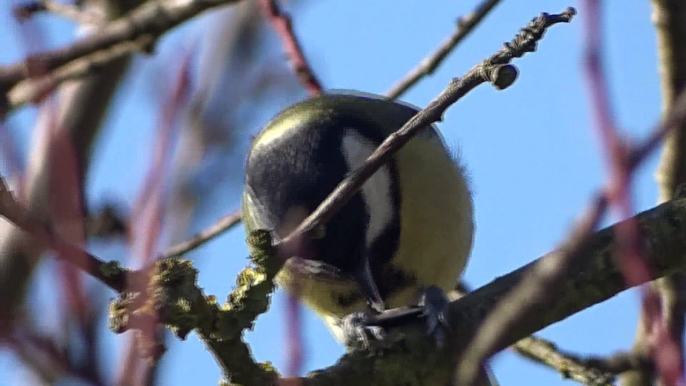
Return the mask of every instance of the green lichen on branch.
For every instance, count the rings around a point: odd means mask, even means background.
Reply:
[[[253,360],[249,349],[242,339],[243,331],[252,327],[257,316],[267,311],[269,304],[269,297],[274,289],[273,280],[280,266],[279,260],[268,231],[253,231],[248,238],[253,266],[245,268],[238,277],[236,287],[229,296],[226,304],[220,305],[214,295],[205,295],[197,283],[198,271],[190,261],[179,258],[169,258],[158,260],[151,269],[135,273],[141,277],[147,274],[143,292],[125,291],[110,304],[110,330],[119,333],[133,329],[146,339],[140,339],[154,349],[144,350],[154,356],[155,340],[146,336],[146,327],[154,326],[158,323],[165,326],[182,340],[194,329],[210,349],[221,366],[226,379],[244,385],[263,385],[272,383],[278,376],[270,363],[257,363]]]
[[[274,278],[282,265],[276,248],[273,244],[270,232],[263,230],[255,230],[249,234],[247,241],[250,251],[250,258],[253,263],[253,267],[247,267],[238,275],[235,288],[228,296],[226,304],[222,310],[228,312],[235,321],[235,334],[247,328],[252,329],[254,321],[258,315],[267,311],[269,306],[269,295],[275,290]]]

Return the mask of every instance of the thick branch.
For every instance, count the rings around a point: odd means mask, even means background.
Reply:
[[[127,15],[106,25],[98,32],[83,38],[65,47],[36,54],[25,61],[0,68],[0,92],[5,93],[19,82],[34,75],[29,73],[29,62],[40,63],[41,69],[48,72],[77,59],[126,41],[135,41],[144,36],[149,35],[155,38],[174,27],[208,9],[237,2],[240,0],[192,0],[184,2],[169,2],[159,1],[147,2],[137,8]]]
[[[502,298],[542,259],[556,259],[561,252],[555,251],[495,281],[450,304],[449,324],[460,326],[447,353],[435,353],[435,347],[415,335],[422,335],[423,329],[407,327],[402,330],[409,337],[403,343],[373,355],[366,350],[344,356],[336,366],[309,375],[304,384],[311,385],[326,384],[347,385],[364,383],[369,385],[401,383],[408,379],[425,379],[436,380],[436,384],[447,381],[464,345],[473,337],[485,318]],[[498,349],[502,350],[537,331],[612,297],[627,289],[620,267],[615,264],[612,254],[616,242],[614,232],[614,226],[594,233],[581,251],[582,258],[576,261],[567,278],[554,289],[557,295],[551,303],[537,305],[516,328],[507,332],[507,337]],[[663,277],[686,267],[686,257],[682,252],[686,247],[686,199],[680,198],[634,216],[645,238],[646,247],[650,252],[654,269],[654,278]]]

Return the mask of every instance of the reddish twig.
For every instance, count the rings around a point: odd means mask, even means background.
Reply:
[[[0,178],[0,215],[20,228],[33,236],[40,242],[44,243],[57,252],[59,257],[65,259],[69,262],[116,291],[123,292],[126,286],[127,276],[131,272],[121,268],[117,263],[107,263],[88,253],[82,249],[62,239],[52,228],[33,219],[15,199],[2,178]],[[71,256],[83,256],[83,259],[71,259]]]
[[[499,347],[506,331],[515,327],[530,308],[552,299],[556,292],[551,290],[557,287],[553,284],[566,274],[567,269],[578,256],[574,253],[585,243],[590,230],[588,226],[591,222],[586,222],[587,226],[581,227],[582,231],[575,231],[566,244],[565,253],[559,255],[557,259],[537,267],[503,299],[485,321],[465,354],[460,372],[461,380],[467,384],[472,381],[481,364]],[[622,162],[620,180],[623,185],[628,186],[628,179],[635,168],[644,160],[646,156],[658,146],[666,134],[686,118],[686,92],[680,96],[679,100],[662,125],[658,125],[644,142],[629,151],[624,147],[617,145],[617,149],[613,151],[613,162]],[[608,188],[597,193],[591,212],[596,220],[608,202],[617,196],[616,179]],[[629,282],[632,286],[649,280],[650,270],[645,270],[642,275],[633,275],[629,280],[642,280]],[[620,246],[626,238],[626,228],[632,226],[630,221],[618,227],[618,237]],[[605,109],[599,118],[604,124],[611,123],[609,110]],[[637,249],[638,238],[634,238],[632,242]],[[648,299],[655,308],[655,299]],[[605,133],[608,137],[614,135]]]
[[[152,266],[158,254],[159,241],[161,236],[166,206],[165,195],[168,170],[177,135],[176,131],[179,127],[178,118],[188,98],[190,85],[190,67],[193,50],[188,50],[183,57],[167,98],[161,98],[161,115],[150,168],[134,207],[130,228],[134,230],[131,238],[133,247],[136,251],[135,255],[142,267]],[[142,340],[146,344],[152,343],[156,347],[163,348],[164,335],[160,332],[159,315],[146,315],[150,317],[140,319],[136,326],[137,334],[131,337],[124,355],[123,365],[119,373],[119,384],[127,384],[140,383],[141,374],[148,374],[160,358],[156,356],[153,361],[140,361],[139,347]],[[131,288],[131,292],[143,294],[139,302],[145,302],[148,295],[144,286],[139,288]]]
[[[82,175],[77,155],[68,132],[59,126],[59,108],[56,97],[49,97],[42,106],[48,121],[43,127],[45,131],[49,149],[48,155],[50,164],[49,191],[47,199],[50,206],[50,214],[54,227],[60,235],[75,245],[83,246],[86,242],[85,209]],[[99,357],[96,339],[93,333],[94,313],[93,297],[86,289],[82,274],[73,264],[67,264],[66,261],[77,261],[79,266],[86,263],[85,251],[80,250],[68,256],[59,256],[58,271],[62,279],[60,283],[63,289],[64,296],[59,299],[63,306],[63,329],[69,329],[71,325],[76,326],[78,333],[72,338],[72,343],[65,347],[65,353],[78,349],[83,354],[82,358],[83,365],[78,367],[83,370],[85,375],[94,379],[100,378],[96,361]],[[73,340],[78,338],[82,339],[78,343]]]
[[[630,195],[629,186],[632,169],[627,157],[626,147],[623,140],[619,137],[611,109],[610,99],[602,62],[602,49],[601,12],[599,0],[584,0],[587,9],[586,28],[586,46],[585,65],[589,86],[591,106],[596,120],[596,128],[600,135],[601,141],[609,167],[610,181],[608,188],[608,197],[619,215],[624,218],[630,218],[633,213],[633,205]],[[667,330],[663,319],[659,295],[652,287],[646,286],[641,288],[643,312],[648,319],[646,324],[653,335],[653,355],[662,380],[668,385],[675,385],[679,379],[683,379],[684,368],[682,348],[678,346]],[[628,221],[617,227],[617,243],[616,258],[629,285],[635,285],[646,281],[650,278],[652,269],[649,265],[641,244],[641,237],[636,221]]]
[[[286,54],[290,60],[294,71],[302,84],[308,91],[311,96],[317,95],[323,93],[323,88],[306,59],[292,27],[291,16],[281,10],[276,0],[260,0],[260,4],[265,15],[271,22],[274,29],[282,41],[283,47]]]

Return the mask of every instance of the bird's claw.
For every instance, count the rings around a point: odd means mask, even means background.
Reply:
[[[447,319],[449,305],[449,301],[442,289],[436,286],[430,286],[425,289],[419,302],[419,306],[422,310],[421,315],[426,318],[427,330],[427,334],[433,338],[439,348],[444,346],[446,339],[446,333],[451,332],[451,329]]]
[[[373,325],[369,325],[370,314],[363,312],[355,312],[346,316],[342,319],[341,324],[345,340],[345,345],[348,347],[361,347],[365,349],[370,347],[372,342],[383,342],[387,340],[388,336],[384,328]]]
[[[390,309],[378,314],[372,314],[365,312],[354,312],[341,319],[340,324],[346,346],[353,347],[369,348],[372,343],[388,343],[390,339],[385,327],[396,325],[412,315],[424,318],[426,323],[427,333],[434,341],[439,348],[444,347],[447,334],[452,331],[447,319],[449,306],[449,301],[441,288],[434,286],[429,286],[424,291],[417,306],[409,308]]]

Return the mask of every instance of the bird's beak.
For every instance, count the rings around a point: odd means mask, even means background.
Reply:
[[[382,313],[385,309],[385,305],[372,275],[372,274],[368,259],[365,256],[363,265],[358,272],[356,279],[363,293],[371,308],[380,313]]]

